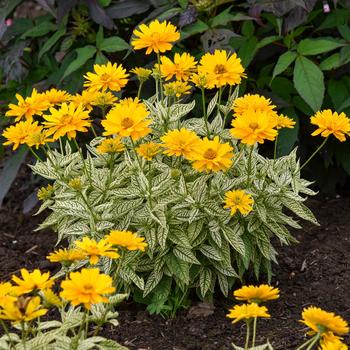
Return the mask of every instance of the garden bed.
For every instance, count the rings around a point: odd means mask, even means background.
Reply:
[[[272,284],[281,288],[281,298],[269,304],[272,319],[259,322],[259,336],[270,339],[276,349],[293,349],[302,342],[306,330],[298,322],[303,306],[315,305],[349,318],[350,282],[349,256],[350,246],[350,196],[331,199],[323,199],[309,200],[308,204],[320,222],[320,228],[306,223],[304,229],[294,233],[301,244],[280,249],[279,266],[275,266]],[[225,315],[233,300],[232,297],[226,300],[221,297],[214,302],[215,306],[214,310],[197,307],[181,312],[174,320],[167,320],[159,316],[150,316],[143,307],[127,301],[120,306],[120,328],[106,328],[105,334],[131,349],[229,349],[232,341],[241,345],[244,334],[244,327],[240,325],[232,325]],[[34,217],[22,214],[22,202],[34,190],[28,186],[29,173],[23,168],[12,188],[11,192],[0,213],[0,279],[4,281],[23,267],[54,271],[58,267],[44,259],[48,252],[52,251],[56,240],[56,235],[49,231],[32,232],[46,214]]]

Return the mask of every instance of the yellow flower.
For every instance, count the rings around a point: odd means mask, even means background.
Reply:
[[[261,112],[255,112],[252,110],[250,110],[239,116],[232,121],[232,125],[233,127],[230,131],[231,135],[236,139],[240,139],[242,143],[250,145],[254,145],[256,142],[260,143],[264,143],[265,140],[269,140],[273,141],[277,137],[277,132],[274,128],[276,127],[276,118],[272,116],[269,113],[260,111]]]
[[[320,342],[320,345],[319,350],[346,350],[349,348],[348,347],[345,343],[341,342],[342,338],[336,336],[331,332],[327,332],[322,334],[322,338]]]
[[[139,237],[136,233],[132,233],[131,231],[124,231],[112,230],[106,238],[106,239],[110,244],[120,246],[132,251],[135,250],[145,251],[146,246],[147,248],[147,243],[145,242],[143,237]]]
[[[71,101],[77,108],[80,104],[81,105],[86,109],[89,110],[89,111],[93,109],[93,105],[92,105],[95,99],[96,94],[94,91],[88,90],[83,90],[81,94],[75,94],[75,95],[71,97]]]
[[[45,187],[42,187],[38,190],[37,197],[39,200],[44,201],[51,198],[52,194],[54,193],[54,189],[53,185],[49,184]]]
[[[164,90],[164,94],[167,96],[175,96],[178,98],[183,95],[190,94],[191,86],[189,85],[185,82],[178,81],[174,81],[163,85]]]
[[[43,99],[45,99],[51,104],[49,105],[54,105],[69,101],[71,97],[71,95],[66,91],[62,90],[58,90],[54,88],[51,88],[51,89],[42,94]]]
[[[78,249],[69,249],[63,248],[65,249],[59,249],[51,253],[47,256],[47,259],[51,262],[61,262],[65,263],[66,262],[70,262],[84,260],[87,258],[87,254],[85,254],[82,250]]]
[[[113,259],[119,258],[119,255],[116,249],[113,249],[111,244],[109,244],[104,238],[98,242],[94,240],[87,237],[83,237],[82,241],[75,241],[75,245],[89,258],[90,265],[94,265],[98,263],[100,257],[104,256]]]
[[[220,143],[219,137],[215,136],[213,140],[206,138],[200,141],[198,148],[193,154],[193,166],[197,171],[204,172],[209,172],[211,171],[216,172],[222,170],[227,170],[232,166],[233,148],[227,143]]]
[[[235,305],[233,309],[228,310],[231,312],[226,316],[229,318],[233,319],[232,323],[235,323],[240,321],[241,320],[248,320],[254,318],[269,318],[271,317],[268,312],[268,309],[264,306],[259,306],[258,304],[254,303],[249,303],[251,304]]]
[[[50,108],[50,115],[44,115],[43,117],[45,120],[44,125],[48,130],[48,135],[53,135],[53,139],[56,140],[63,136],[67,135],[68,139],[75,138],[78,131],[83,132],[87,132],[91,122],[88,118],[89,118],[89,112],[80,105],[77,108],[73,102],[68,104],[64,103],[58,108],[60,109]]]
[[[38,127],[38,122],[34,122],[34,124],[29,118],[28,120],[19,122],[14,125],[9,126],[9,127],[4,130],[3,135],[3,136],[8,140],[2,144],[5,145],[9,145],[13,144],[13,150],[16,150],[19,146],[20,145],[26,143],[27,136],[36,131]]]
[[[52,287],[54,280],[50,276],[50,272],[43,273],[38,269],[36,269],[32,272],[27,271],[29,270],[22,268],[21,273],[22,279],[14,275],[13,274],[12,279],[17,285],[13,287],[16,295],[20,295],[28,293],[35,291],[47,289]]]
[[[207,88],[221,87],[227,85],[233,85],[240,84],[242,77],[245,77],[244,70],[240,60],[234,52],[231,56],[224,50],[215,50],[214,54],[207,53],[201,58],[199,67],[198,68],[198,73],[201,74],[208,75]]]
[[[190,80],[192,82],[200,89],[209,88],[213,83],[209,81],[210,77],[207,73],[202,72],[200,73],[195,73],[191,75]]]
[[[245,95],[236,99],[233,104],[233,112],[235,116],[240,116],[244,114],[249,111],[250,112],[266,112],[272,115],[277,115],[276,111],[273,110],[277,107],[272,104],[271,100],[260,95],[256,94],[245,94]]]
[[[89,72],[83,77],[87,80],[84,84],[84,87],[86,87],[90,90],[95,91],[100,90],[105,91],[108,89],[112,91],[119,91],[127,84],[129,75],[123,67],[122,65],[113,64],[109,61],[107,64],[102,65],[94,64],[94,69],[95,73]]]
[[[47,289],[41,292],[44,302],[45,306],[54,306],[59,307],[63,305],[62,301],[59,297],[59,296],[54,293],[51,289]]]
[[[71,302],[74,307],[80,304],[84,304],[85,308],[90,309],[93,304],[104,302],[108,302],[108,298],[104,295],[113,293],[115,289],[112,285],[112,279],[110,276],[100,273],[99,269],[95,268],[87,269],[83,268],[80,272],[71,272],[68,279],[62,281],[61,286],[62,290],[60,294],[61,297]]]
[[[82,182],[80,177],[76,177],[72,179],[68,182],[68,186],[77,191],[81,191],[82,189]]]
[[[92,105],[100,106],[105,107],[103,106],[108,106],[114,104],[117,100],[118,98],[110,92],[97,92],[97,94],[95,94],[95,97],[93,101],[92,100]]]
[[[3,306],[8,303],[14,302],[17,298],[13,296],[14,292],[14,290],[12,284],[8,282],[1,282],[0,285],[0,307],[4,307]]]
[[[114,138],[108,138],[103,140],[96,148],[98,153],[102,154],[105,153],[115,153],[122,152],[125,148],[124,144],[121,141],[120,137],[116,137]]]
[[[53,139],[49,137],[47,130],[44,130],[43,126],[39,125],[36,125],[31,131],[31,133],[26,137],[25,142],[29,147],[34,147],[37,149],[41,146],[53,141]]]
[[[146,54],[149,54],[153,52],[157,53],[161,52],[162,53],[166,51],[171,50],[172,44],[180,39],[180,34],[175,26],[165,21],[161,22],[154,20],[148,26],[145,24],[141,24],[138,29],[135,29],[133,33],[134,37],[131,43],[135,50],[138,50],[146,48]]]
[[[131,137],[135,141],[149,134],[151,130],[149,127],[151,120],[147,119],[148,113],[145,105],[136,98],[134,99],[126,99],[121,101],[106,115],[106,119],[101,122],[105,130],[103,134],[105,136],[117,134],[121,137]]]
[[[194,57],[187,53],[180,54],[176,53],[174,57],[174,63],[167,57],[163,55],[160,59],[161,63],[160,67],[161,73],[165,80],[170,80],[174,75],[177,80],[182,80],[187,81],[190,77],[196,67],[197,62],[196,62]]]
[[[151,160],[154,156],[160,152],[160,149],[161,145],[153,142],[149,142],[147,143],[141,144],[140,146],[136,148],[136,151],[139,155],[148,160]]]
[[[31,96],[24,99],[21,95],[17,94],[16,95],[17,100],[17,104],[9,104],[9,111],[7,111],[5,115],[11,117],[15,117],[17,122],[24,117],[30,121],[32,121],[34,115],[42,115],[43,111],[47,110],[50,106],[49,101],[43,98],[43,94],[38,93],[36,89],[33,89]]]
[[[317,333],[332,332],[338,335],[346,335],[349,331],[348,323],[344,319],[337,315],[331,312],[327,312],[319,308],[312,306],[309,307],[304,309],[302,313],[302,320],[300,321],[310,328],[312,329],[312,333]]]
[[[233,215],[238,211],[243,215],[247,215],[253,210],[252,206],[254,202],[254,201],[251,195],[242,190],[231,190],[233,191],[226,192],[225,195],[225,204],[224,208],[228,208],[231,209],[231,215]]]
[[[328,110],[318,111],[311,119],[311,124],[319,126],[317,127],[319,128],[310,135],[315,136],[321,134],[322,137],[327,137],[333,134],[338,140],[342,142],[346,140],[346,135],[350,135],[350,119],[343,113],[338,114],[337,112],[332,112],[329,108]]]
[[[164,145],[163,145],[165,149],[163,153],[169,156],[182,156],[188,159],[193,159],[193,154],[199,146],[201,140],[194,132],[189,130],[185,128],[181,128],[180,130],[173,130],[168,132],[160,138]]]
[[[140,67],[134,67],[130,72],[135,74],[140,82],[144,82],[148,80],[149,76],[152,74],[152,70]]]
[[[7,304],[3,306],[3,309],[0,309],[0,319],[8,320],[15,324],[22,322],[27,322],[46,314],[48,310],[44,308],[41,308],[40,299],[38,296],[34,297],[25,297],[21,296],[15,301]]]
[[[293,128],[296,123],[294,120],[286,116],[282,115],[278,115],[277,118],[277,123],[276,127],[277,129],[286,128]]]
[[[248,286],[244,286],[238,290],[234,291],[234,297],[238,300],[243,301],[247,301],[250,303],[254,302],[258,304],[265,301],[274,300],[279,298],[279,289],[265,284],[257,286],[250,285]]]

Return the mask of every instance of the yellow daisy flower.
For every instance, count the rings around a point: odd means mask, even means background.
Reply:
[[[313,334],[318,333],[332,332],[338,335],[344,335],[349,333],[349,328],[348,324],[344,319],[337,315],[332,312],[327,312],[317,307],[311,306],[304,309],[302,313],[302,319],[303,320],[299,321],[307,326],[311,329]]]
[[[242,143],[250,145],[254,145],[256,142],[260,143],[264,143],[265,140],[269,140],[273,141],[277,137],[277,132],[274,128],[276,127],[277,123],[276,119],[269,113],[260,111],[260,112],[248,111],[241,115],[240,115],[231,122],[233,127],[230,131],[231,135],[236,139],[240,139]]]
[[[9,303],[5,304],[1,310],[0,308],[0,319],[8,320],[15,324],[22,322],[27,322],[46,314],[48,310],[41,307],[41,302],[40,297],[36,296],[37,297],[27,297],[21,296],[16,301]]]
[[[27,269],[23,268],[20,272],[21,272],[22,279],[14,275],[13,274],[12,279],[16,284],[13,288],[16,295],[20,295],[28,293],[35,291],[47,289],[52,287],[54,280],[50,276],[50,272],[42,273],[39,269],[35,269],[33,272],[29,272]]]
[[[139,155],[148,160],[150,160],[161,151],[161,145],[157,143],[152,142],[148,142],[148,143],[141,144],[140,146],[136,148],[136,151]]]
[[[54,140],[48,136],[47,130],[44,130],[43,126],[39,125],[35,126],[37,127],[33,127],[33,129],[30,134],[26,137],[25,142],[29,147],[34,147],[37,149],[41,146],[53,141]]]
[[[182,96],[183,95],[190,94],[191,86],[189,85],[185,82],[178,81],[174,81],[163,85],[164,90],[164,94],[167,96],[172,96],[172,97],[176,96],[178,98]]]
[[[43,99],[45,99],[49,102],[51,106],[54,105],[59,104],[64,102],[68,102],[70,100],[71,96],[67,91],[62,90],[58,90],[54,88],[51,88],[51,89],[42,94]]]
[[[245,77],[244,70],[240,60],[234,52],[231,56],[224,50],[215,50],[213,54],[207,53],[201,58],[200,63],[198,67],[198,74],[208,75],[207,88],[221,87],[227,85],[235,85],[240,84],[242,77]]]
[[[321,134],[322,137],[327,137],[333,134],[339,141],[343,142],[346,140],[346,136],[349,136],[350,132],[350,119],[343,113],[338,114],[337,112],[333,112],[329,109],[317,112],[314,116],[311,117],[311,124],[318,126],[318,129],[314,131],[311,135],[316,136]]]
[[[192,160],[194,161],[192,165],[195,170],[202,172],[209,172],[211,171],[215,172],[223,170],[224,171],[229,169],[232,165],[233,149],[228,143],[220,143],[219,137],[216,135],[212,141],[207,138],[205,138],[199,142],[198,148],[193,154]]]
[[[202,72],[198,73],[195,73],[191,75],[190,80],[192,82],[199,88],[202,89],[208,88],[213,85],[213,81],[210,81],[211,77],[206,73]]]
[[[73,306],[84,304],[85,308],[90,309],[93,304],[97,304],[102,302],[107,303],[108,299],[105,295],[113,293],[116,289],[112,285],[113,282],[110,276],[100,273],[99,269],[95,268],[88,269],[84,268],[79,272],[71,272],[68,279],[62,281],[61,286],[62,290],[60,294],[61,297],[71,302]]]
[[[192,159],[194,153],[198,147],[200,143],[201,139],[197,136],[195,132],[192,131],[185,128],[181,128],[180,130],[175,130],[169,131],[163,136],[159,139],[164,143],[163,147],[166,149],[162,152],[170,157],[174,155],[178,157],[182,156],[187,159]]]
[[[286,116],[282,115],[278,115],[277,118],[277,123],[276,127],[277,129],[286,128],[292,128],[295,126],[296,122],[292,119]]]
[[[120,137],[117,137],[113,138],[108,138],[103,140],[96,148],[97,152],[101,154],[106,153],[115,153],[122,152],[125,148],[124,144],[121,142],[121,138]]]
[[[110,92],[97,92],[97,95],[95,92],[95,97],[91,104],[94,105],[103,107],[107,106],[112,105],[116,102],[118,98]]]
[[[116,249],[112,248],[112,245],[103,239],[98,242],[94,240],[87,237],[85,237],[80,241],[75,241],[75,245],[88,257],[89,257],[89,261],[91,265],[96,265],[99,261],[100,257],[104,256],[112,259],[116,259],[120,257]]]
[[[166,51],[171,50],[173,43],[180,39],[180,34],[175,26],[165,21],[161,22],[154,20],[149,25],[141,24],[138,29],[135,29],[133,33],[134,38],[131,43],[135,50],[146,49],[146,53],[147,55],[153,52],[158,53],[162,53]]]
[[[16,150],[21,144],[25,144],[28,136],[30,135],[37,130],[38,130],[38,122],[32,122],[29,118],[28,120],[19,122],[14,125],[9,126],[9,127],[4,130],[3,135],[3,136],[8,140],[3,143],[3,145],[9,145],[13,144],[13,150]]]
[[[346,350],[349,348],[348,347],[345,343],[341,342],[342,338],[336,336],[331,332],[327,332],[322,334],[322,338],[320,342],[320,345],[319,350]]]
[[[131,231],[124,231],[112,230],[106,238],[105,238],[110,244],[125,248],[132,251],[135,250],[145,251],[146,246],[147,248],[147,243],[145,242],[143,237],[139,237],[136,233],[132,233]]]
[[[88,72],[84,77],[87,81],[84,82],[84,87],[86,87],[90,90],[95,91],[100,90],[105,91],[108,89],[112,91],[119,91],[127,84],[129,75],[123,67],[122,65],[112,64],[110,61],[106,64],[101,65],[95,64],[94,67],[94,73]]]
[[[101,122],[105,130],[106,131],[102,134],[106,136],[118,134],[121,137],[131,137],[135,141],[149,134],[151,130],[149,127],[151,120],[146,118],[149,113],[145,105],[136,98],[134,99],[126,99],[122,100],[106,115],[106,119]]]
[[[95,99],[96,93],[96,92],[89,90],[83,90],[81,94],[76,94],[71,97],[71,101],[77,108],[79,105],[83,105],[81,106],[89,111],[93,109],[93,103]]]
[[[76,138],[76,132],[87,132],[91,122],[88,118],[89,118],[89,112],[80,105],[77,108],[74,103],[68,103],[70,104],[63,103],[58,109],[50,108],[50,115],[44,115],[45,122],[42,123],[47,129],[48,135],[53,135],[53,140],[56,140],[63,136],[67,135],[68,139]]]
[[[235,305],[233,309],[228,310],[231,312],[227,315],[228,318],[233,319],[232,323],[235,323],[240,321],[241,320],[247,320],[255,318],[269,318],[271,317],[268,312],[268,309],[264,306],[259,306],[258,304],[254,303],[249,303],[251,304]]]
[[[149,77],[152,73],[152,71],[153,70],[140,67],[136,67],[130,70],[131,73],[135,74],[140,82],[144,82],[148,80]]]
[[[264,284],[257,286],[250,285],[248,286],[244,286],[238,290],[234,291],[234,296],[237,300],[244,301],[251,303],[253,302],[259,304],[259,303],[277,299],[279,298],[279,289],[273,287],[266,284]]]
[[[174,77],[178,80],[182,80],[187,81],[196,68],[197,63],[194,57],[187,53],[180,54],[176,53],[174,57],[174,62],[169,59],[168,57],[164,56],[161,57],[160,60],[161,63],[160,68],[161,73],[165,80],[169,80]]]
[[[244,216],[249,214],[253,209],[253,205],[254,201],[251,195],[242,190],[231,190],[233,191],[226,192],[225,195],[225,204],[224,208],[228,208],[231,209],[231,215],[236,215],[234,214],[238,211]]]
[[[46,258],[51,262],[61,262],[65,263],[66,262],[70,262],[84,260],[87,258],[87,254],[83,251],[79,249],[70,249],[62,248],[64,249],[59,249],[49,254]]]
[[[0,307],[1,307],[8,303],[14,302],[17,298],[13,296],[14,292],[14,290],[12,284],[8,282],[0,282]]]
[[[272,104],[271,100],[263,96],[256,94],[245,94],[245,95],[236,99],[233,104],[233,112],[235,116],[239,116],[244,114],[249,111],[250,112],[266,112],[272,115],[277,115],[275,110],[276,106]]]
[[[21,95],[17,94],[16,95],[17,100],[17,104],[9,104],[9,109],[5,115],[11,117],[15,117],[17,122],[23,118],[23,117],[28,120],[32,121],[34,115],[42,115],[44,111],[50,107],[50,103],[47,99],[43,98],[43,94],[36,92],[38,91],[34,88],[32,92],[31,96],[24,99]]]

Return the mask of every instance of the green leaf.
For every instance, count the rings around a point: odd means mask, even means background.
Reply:
[[[189,282],[189,264],[186,262],[178,258],[174,255],[174,254],[170,253],[165,257],[166,264],[168,268],[173,275],[178,277],[183,283],[188,284]]]
[[[101,45],[97,46],[99,50],[107,52],[115,52],[119,51],[128,50],[130,47],[128,43],[124,40],[117,36],[113,36],[115,37],[110,37],[102,40]]]
[[[22,34],[21,39],[24,39],[28,37],[32,37],[31,38],[43,36],[50,32],[55,30],[56,29],[56,25],[48,21],[46,21],[41,23],[26,31],[26,32]]]
[[[28,151],[25,146],[21,146],[10,158],[6,160],[2,171],[0,175],[0,208],[2,204],[5,197],[13,182],[17,175],[18,171],[26,156]]]
[[[330,51],[345,45],[345,42],[342,40],[337,40],[331,39],[321,38],[319,39],[305,39],[299,42],[297,46],[297,49],[298,53],[305,56],[310,55],[316,55]]]
[[[201,245],[203,246],[199,249],[202,254],[209,258],[213,260],[220,261],[222,260],[222,258],[219,253],[215,250],[215,248],[209,245]]]
[[[38,59],[40,60],[42,56],[43,55],[52,48],[55,44],[66,32],[66,28],[65,27],[57,30],[44,44],[41,48],[38,55]]]
[[[96,48],[93,46],[89,45],[84,47],[76,49],[77,57],[69,64],[64,73],[62,79],[61,77],[61,81],[66,77],[84,65],[89,59],[93,57],[96,52]]]
[[[102,24],[101,26],[100,24],[99,29],[96,35],[96,47],[99,48],[100,48],[101,44],[104,39],[104,32]]]
[[[321,109],[322,104],[325,90],[324,81],[324,77],[322,72],[319,67],[310,60],[303,56],[299,56],[296,60],[293,79],[294,85],[299,94],[304,100],[315,112]]]
[[[273,72],[272,79],[273,79],[278,75],[287,69],[292,62],[294,61],[297,56],[296,52],[292,51],[287,51],[279,57]]]
[[[246,69],[254,57],[257,51],[257,45],[258,41],[256,37],[249,37],[244,43],[241,47],[238,52],[238,57],[242,60],[242,64]]]
[[[259,41],[257,45],[257,49],[260,49],[280,39],[281,39],[281,37],[277,35],[273,35],[273,36],[264,37],[263,39]]]
[[[191,249],[179,246],[176,246],[173,250],[174,255],[184,261],[195,264],[200,264],[200,262],[199,262],[194,254]]]
[[[201,294],[203,298],[204,298],[211,285],[212,276],[212,272],[211,270],[206,268],[202,268],[200,272],[200,276],[199,281]]]
[[[181,40],[183,40],[189,38],[190,36],[198,34],[203,32],[209,29],[209,26],[204,22],[200,20],[197,20],[194,24],[187,26],[181,31]]]
[[[242,226],[238,223],[232,228],[228,226],[225,226],[221,228],[223,234],[230,245],[238,252],[242,255],[245,255],[245,246],[243,241],[241,237],[240,237],[244,230]]]

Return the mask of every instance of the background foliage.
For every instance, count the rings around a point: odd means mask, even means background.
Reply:
[[[0,115],[4,115],[8,102],[13,101],[16,92],[26,95],[35,87],[41,90],[54,85],[73,93],[81,89],[83,73],[90,69],[94,63],[102,63],[108,59],[122,63],[128,68],[145,65],[141,57],[133,55],[128,42],[133,29],[142,21],[146,22],[154,18],[171,20],[181,28],[181,40],[173,50],[181,52],[186,50],[198,56],[204,51],[222,48],[237,51],[247,71],[248,77],[241,88],[240,95],[246,91],[261,93],[271,98],[281,111],[297,121],[297,128],[282,131],[278,147],[279,155],[286,155],[297,143],[301,157],[307,157],[320,141],[309,136],[308,116],[320,108],[331,108],[339,112],[350,112],[350,79],[348,75],[350,55],[349,1],[326,2],[313,0],[281,1],[251,0],[247,1],[172,0],[40,0],[34,1],[2,0],[0,20]],[[330,142],[323,152],[305,170],[309,178],[317,180],[319,187],[325,192],[335,191],[337,185],[344,185],[350,173],[349,143]],[[5,163],[1,177],[0,204],[26,154],[22,149]],[[132,82],[128,84],[128,95],[137,87]],[[9,122],[7,118],[1,117],[1,127]],[[0,154],[4,155],[4,149],[0,145]],[[152,95],[152,86],[148,90]]]

